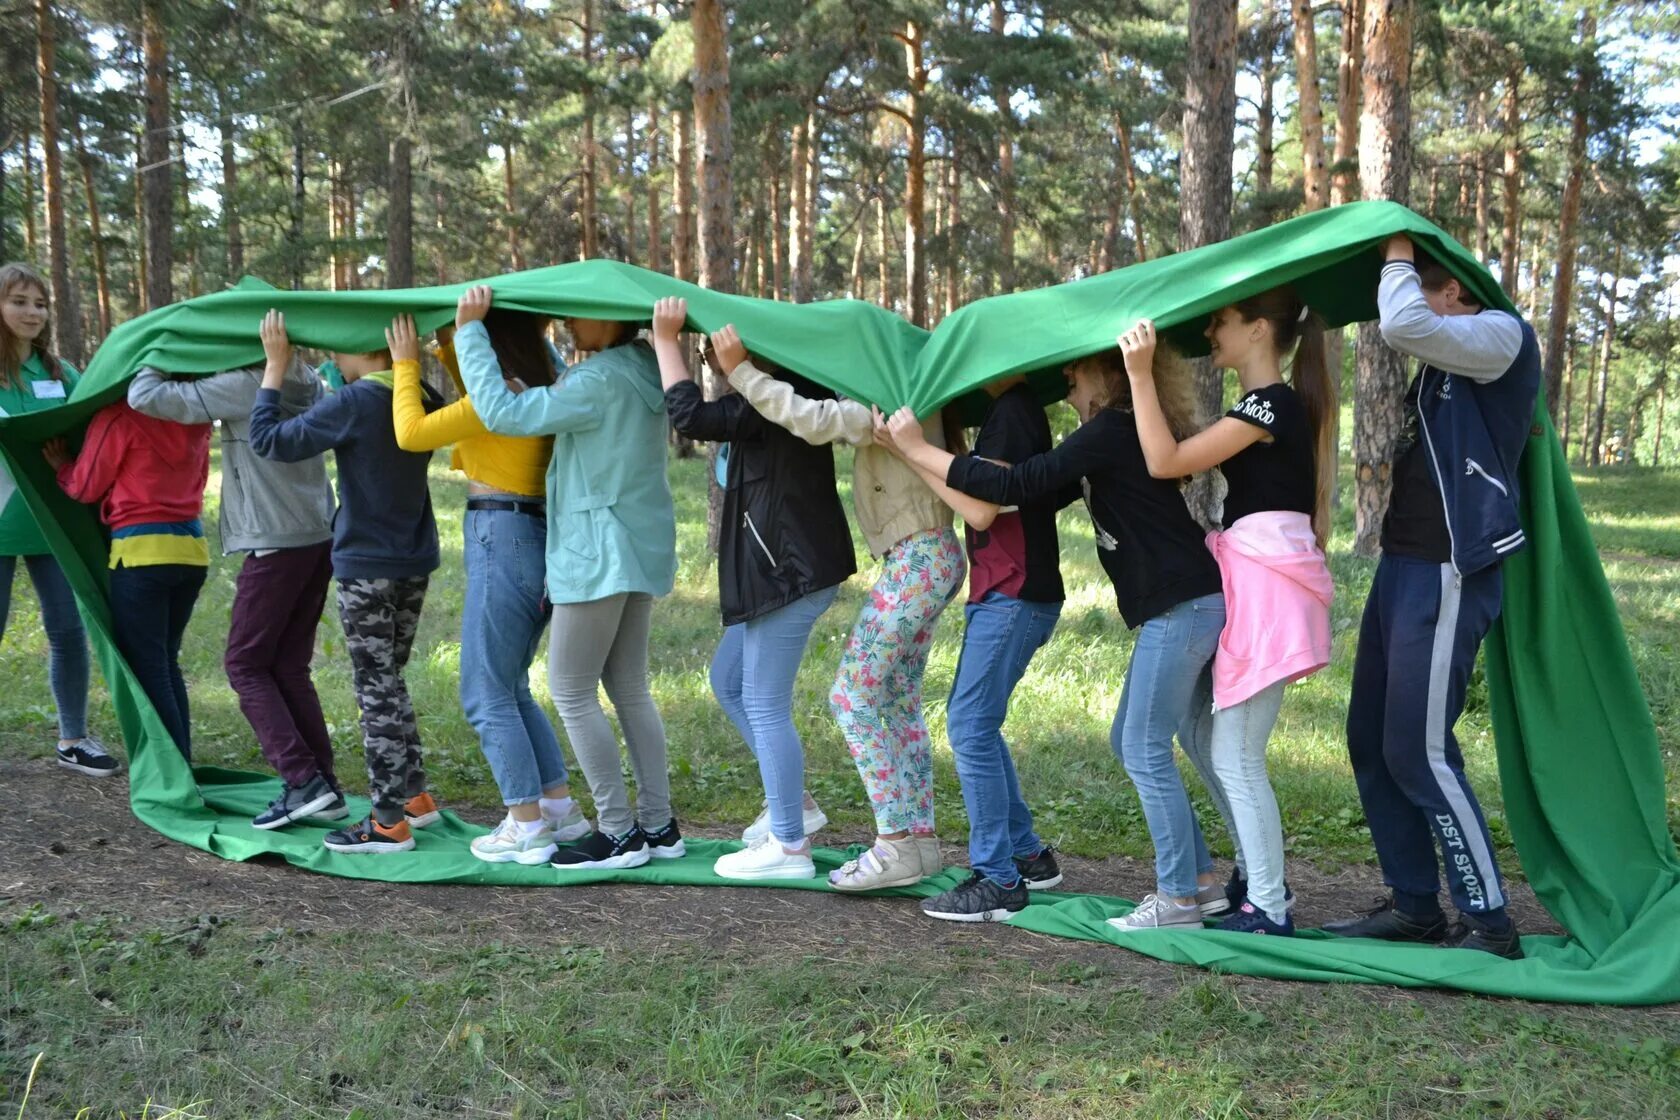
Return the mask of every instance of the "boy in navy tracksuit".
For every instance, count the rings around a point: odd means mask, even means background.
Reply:
[[[1526,544],[1517,513],[1517,466],[1530,430],[1542,370],[1533,328],[1512,314],[1482,307],[1442,266],[1417,252],[1407,237],[1390,239],[1377,297],[1384,342],[1422,363],[1405,396],[1405,425],[1395,453],[1392,494],[1382,529],[1382,556],[1367,603],[1356,656],[1347,727],[1349,751],[1365,813],[1391,897],[1370,914],[1326,925],[1333,934],[1436,943],[1522,957],[1483,815],[1466,777],[1454,730],[1480,644],[1500,612],[1503,559]],[[1462,920],[1450,927],[1439,903],[1438,847],[1446,868],[1450,894]]]

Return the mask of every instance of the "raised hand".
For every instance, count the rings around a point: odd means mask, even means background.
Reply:
[[[1384,243],[1384,261],[1393,261],[1397,260],[1410,261],[1415,260],[1415,252],[1413,243],[1407,234],[1395,234]]]
[[[293,349],[287,333],[283,313],[276,309],[270,309],[263,318],[260,328],[260,337],[268,364],[284,370],[290,363]]]
[[[657,341],[674,342],[682,331],[687,319],[686,300],[680,297],[663,297],[654,304],[652,324],[654,337]]]
[[[469,322],[482,321],[485,317],[492,304],[493,292],[487,285],[475,285],[467,290],[458,301],[455,321],[457,328],[464,326]]]
[[[72,461],[65,438],[61,437],[54,437],[44,442],[42,450],[43,457],[51,468],[56,472]]]
[[[413,317],[405,313],[394,317],[385,334],[393,362],[408,361],[419,362],[419,345],[418,336]]]
[[[1131,329],[1117,336],[1117,343],[1123,354],[1128,375],[1133,378],[1153,378],[1152,362],[1157,343],[1156,327],[1150,319],[1140,319]]]
[[[711,334],[710,338],[722,373],[727,377],[747,358],[747,351],[734,326],[730,324]]]

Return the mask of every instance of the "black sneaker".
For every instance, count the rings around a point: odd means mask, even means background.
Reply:
[[[60,742],[56,748],[56,759],[60,766],[90,777],[100,778],[114,776],[119,770],[119,764],[105,750],[99,741],[90,735],[71,742]]]
[[[323,840],[324,846],[331,851],[358,854],[381,854],[410,851],[416,847],[412,832],[405,819],[391,826],[381,825],[375,817],[370,816],[355,825],[328,833]]]
[[[1030,890],[1051,889],[1062,883],[1063,876],[1051,846],[1045,844],[1037,854],[1029,858],[1014,857],[1013,862],[1026,889]]]
[[[1492,931],[1466,921],[1452,923],[1438,947],[1476,950],[1486,952],[1509,960],[1519,960],[1525,957],[1514,922],[1501,931]]]
[[[686,848],[676,820],[673,816],[664,827],[654,832],[649,832],[638,825],[636,829],[653,859],[677,859],[686,855]]]
[[[260,830],[272,830],[329,809],[336,800],[342,802],[325,777],[317,772],[302,788],[283,783],[281,794],[261,813],[252,820],[253,827]]]
[[[1438,913],[1431,916],[1412,916],[1396,909],[1392,897],[1381,899],[1377,906],[1358,917],[1329,922],[1323,927],[1324,931],[1342,937],[1368,938],[1402,942],[1440,943],[1448,934],[1448,926],[1444,914]]]
[[[632,827],[623,837],[615,837],[596,830],[571,847],[560,848],[549,863],[561,871],[630,868],[641,866],[649,862],[652,854],[640,829]]]
[[[1279,936],[1293,936],[1295,932],[1292,916],[1286,912],[1282,924],[1275,922],[1263,911],[1245,900],[1232,915],[1221,922],[1216,928],[1228,931]]]
[[[1241,867],[1234,867],[1231,875],[1224,889],[1225,897],[1229,908],[1228,913],[1239,911],[1248,898],[1248,881]],[[1285,895],[1285,909],[1290,910],[1294,908],[1295,898],[1286,878],[1284,883]]]
[[[1027,880],[1023,877],[1012,887],[1002,887],[981,873],[973,872],[967,880],[957,886],[921,903],[921,908],[929,917],[941,920],[972,923],[1003,921],[1024,909],[1029,901]]]

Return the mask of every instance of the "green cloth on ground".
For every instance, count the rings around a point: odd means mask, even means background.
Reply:
[[[1045,934],[1114,942],[1161,959],[1257,976],[1429,986],[1567,1002],[1646,1004],[1680,1000],[1680,867],[1666,823],[1664,775],[1654,726],[1560,448],[1541,409],[1521,469],[1528,548],[1506,562],[1504,612],[1488,643],[1486,671],[1510,833],[1539,899],[1573,936],[1524,938],[1527,960],[1310,936],[1281,939],[1196,931],[1117,934],[1101,920],[1127,910],[1122,899],[1061,894],[1041,895],[1013,924]],[[1061,363],[1112,346],[1115,333],[1147,315],[1186,351],[1198,351],[1203,316],[1237,298],[1291,281],[1332,325],[1373,317],[1382,242],[1407,231],[1494,307],[1512,307],[1485,269],[1443,232],[1402,206],[1361,202],[1312,214],[1229,241],[1074,283],[979,301],[950,316],[931,336],[872,306],[846,301],[798,306],[720,295],[615,262],[583,262],[493,279],[499,304],[558,314],[641,320],[661,295],[687,295],[692,325],[708,330],[735,321],[751,350],[856,398],[926,412],[1005,374],[1028,371],[1047,394],[1059,395]],[[457,824],[422,832],[417,852],[387,858],[326,853],[314,828],[257,832],[248,819],[279,791],[277,779],[201,767],[197,784],[111,644],[104,590],[104,545],[91,511],[62,497],[38,452],[42,439],[79,427],[144,363],[179,373],[207,372],[260,361],[255,325],[269,306],[281,306],[299,343],[355,351],[378,346],[389,315],[410,310],[423,331],[447,322],[462,286],[387,292],[278,292],[252,285],[163,308],[119,327],[101,348],[67,406],[37,415],[0,419],[0,450],[84,604],[130,755],[132,808],[144,822],[174,839],[237,860],[271,854],[327,874],[398,881],[557,882],[553,870],[483,865],[465,847],[477,829]],[[674,883],[716,883],[709,861],[723,847],[697,841],[689,858],[599,877]],[[949,874],[905,894],[926,894],[957,879]],[[821,852],[822,867],[834,866],[844,854]]]

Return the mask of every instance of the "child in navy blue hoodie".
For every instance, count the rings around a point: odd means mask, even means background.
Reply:
[[[326,835],[325,847],[338,852],[381,853],[411,850],[415,845],[411,829],[435,823],[441,814],[427,789],[417,725],[403,675],[411,651],[431,572],[439,565],[439,547],[427,480],[430,454],[401,451],[394,433],[390,351],[333,355],[347,384],[302,414],[286,419],[279,394],[292,352],[281,313],[270,310],[261,327],[267,366],[251,412],[250,445],[261,457],[292,463],[333,450],[337,463],[339,509],[333,523],[332,565],[338,584],[338,603],[361,719],[373,810],[366,821]]]
[[[1366,606],[1357,650],[1347,728],[1350,758],[1390,898],[1370,914],[1328,924],[1326,930],[1346,936],[1440,943],[1520,959],[1523,950],[1510,917],[1491,839],[1453,732],[1480,644],[1500,614],[1503,559],[1526,544],[1517,511],[1517,467],[1532,424],[1540,377],[1539,349],[1533,328],[1512,314],[1483,307],[1463,285],[1402,235],[1388,241],[1378,294],[1381,330],[1386,344],[1422,363],[1405,397],[1405,421],[1394,459],[1392,492],[1381,535],[1382,556]],[[1438,845],[1460,922],[1449,925],[1439,903]]]

